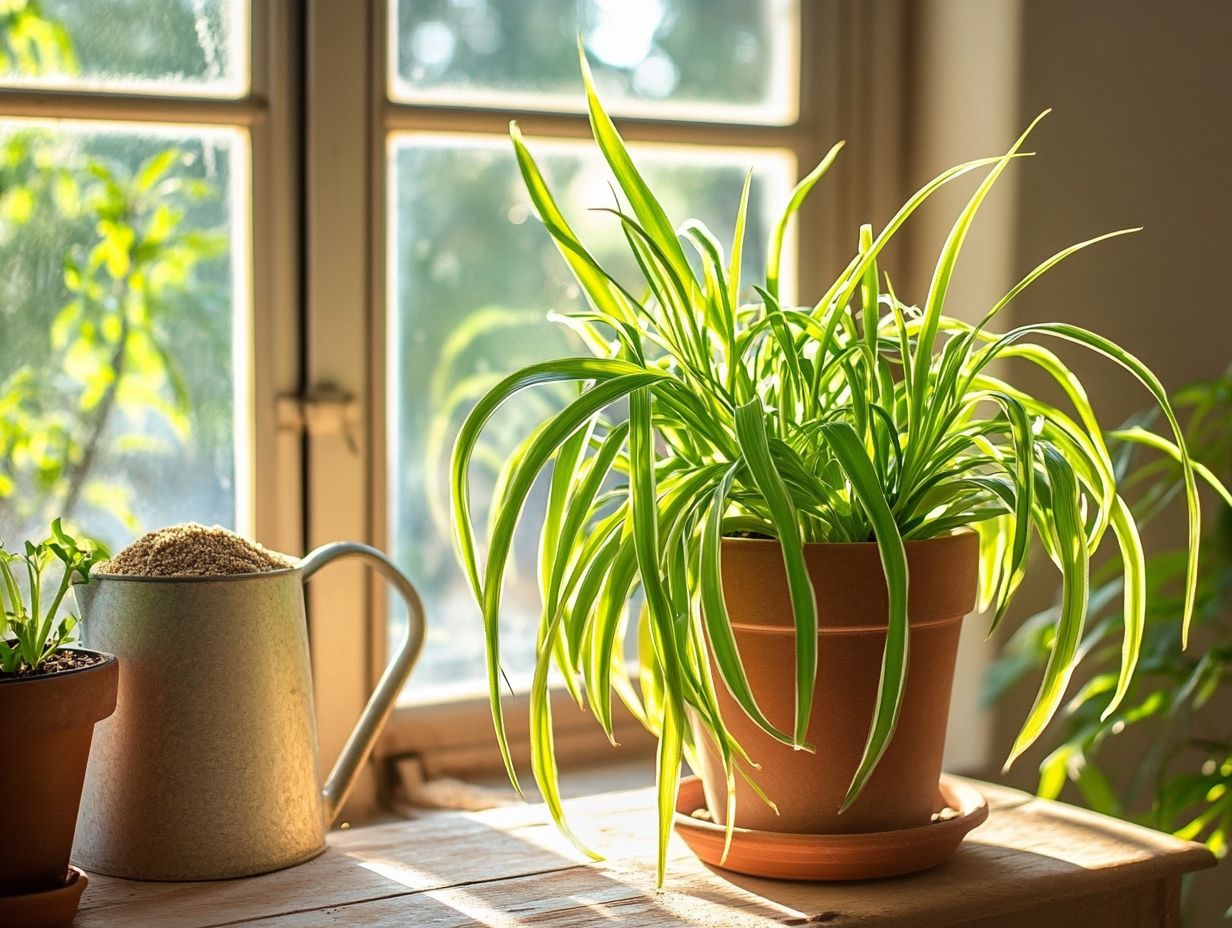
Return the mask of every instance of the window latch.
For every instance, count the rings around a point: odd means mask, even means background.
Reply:
[[[332,383],[323,383],[309,388],[304,394],[281,394],[277,401],[277,426],[280,431],[291,431],[314,438],[341,436],[352,453],[357,455],[361,449],[359,440],[363,423],[359,400],[348,391]]]

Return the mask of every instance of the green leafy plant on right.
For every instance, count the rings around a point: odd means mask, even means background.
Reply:
[[[44,663],[69,640],[77,623],[75,616],[60,617],[60,607],[73,582],[88,582],[90,569],[106,555],[102,550],[89,545],[83,546],[63,529],[58,518],[52,524],[50,537],[37,544],[27,541],[22,552],[9,552],[0,544],[0,674],[25,675],[37,673]],[[44,589],[47,572],[58,562],[62,568],[59,583],[48,591]],[[24,571],[24,581],[18,579]]]
[[[1232,496],[1226,488],[1232,481],[1232,370],[1220,378],[1192,385],[1174,395],[1174,404],[1186,421],[1187,440],[1198,472],[1225,502],[1203,540],[1190,648],[1182,651],[1186,548],[1163,549],[1146,559],[1145,618],[1137,673],[1118,706],[1113,704],[1118,654],[1116,602],[1123,590],[1122,579],[1109,567],[1096,576],[1091,596],[1091,626],[1078,648],[1093,673],[1065,708],[1063,725],[1048,738],[1057,745],[1040,765],[1039,794],[1056,799],[1068,781],[1073,783],[1087,805],[1099,812],[1125,818],[1205,844],[1220,857],[1227,856],[1232,836],[1232,621]],[[1139,526],[1168,515],[1180,491],[1179,468],[1170,454],[1141,464],[1134,452],[1140,446],[1159,448],[1145,416],[1110,434],[1121,484],[1132,494]],[[1002,657],[991,667],[985,695],[993,701],[1049,658],[1057,607],[1029,617],[1008,641]],[[1150,745],[1137,759],[1129,784],[1120,784],[1102,758],[1131,737]]]

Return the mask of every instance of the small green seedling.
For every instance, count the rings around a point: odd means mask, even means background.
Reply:
[[[105,557],[105,553],[90,545],[83,546],[65,532],[58,518],[52,524],[50,537],[38,544],[26,541],[22,553],[8,551],[0,544],[0,674],[34,673],[68,640],[77,624],[77,618],[71,614],[59,619],[60,608],[72,582],[88,582],[90,569]],[[44,595],[45,578],[57,561],[64,567],[59,583],[49,603]],[[24,566],[25,588],[17,580]]]

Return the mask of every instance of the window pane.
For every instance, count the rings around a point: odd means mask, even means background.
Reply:
[[[448,461],[454,434],[480,393],[505,374],[534,361],[587,351],[562,326],[546,321],[548,311],[573,311],[583,306],[579,290],[530,207],[507,141],[409,135],[397,137],[391,148],[390,312],[388,346],[389,507],[392,550],[424,595],[429,617],[429,639],[409,695],[415,699],[459,697],[484,690],[483,624],[455,558],[449,522]],[[755,168],[745,249],[746,274],[761,272],[770,219],[786,197],[792,164],[787,155],[640,147],[635,154],[668,213],[678,222],[694,214],[729,244],[746,170]],[[582,143],[539,142],[532,145],[571,224],[603,264],[640,292],[619,224],[611,215],[586,209],[610,205],[609,175],[600,158]],[[533,669],[534,634],[539,608],[535,564],[545,487],[539,485],[532,496],[516,540],[503,617],[506,668],[515,680]],[[507,403],[489,423],[472,472],[475,512],[485,512],[495,476],[509,453],[546,411],[566,400],[569,391],[531,390]],[[396,609],[390,637],[398,642],[404,629]]]
[[[0,82],[8,85],[217,96],[242,96],[248,90],[248,0],[11,0],[0,5],[0,45]]]
[[[240,295],[247,292],[243,251],[245,211],[232,203],[247,188],[246,139],[239,131],[110,127],[104,131],[79,125],[0,121],[0,332],[4,333],[0,364],[0,539],[10,543],[45,533],[50,519],[58,515],[114,547],[144,530],[188,519],[234,525],[247,496],[236,488],[237,424],[236,399],[244,372],[235,365]]]
[[[390,96],[397,100],[575,110],[583,106],[575,41],[582,34],[603,97],[616,112],[702,120],[786,123],[795,119],[799,0],[536,0],[393,0],[394,45],[391,59]]]

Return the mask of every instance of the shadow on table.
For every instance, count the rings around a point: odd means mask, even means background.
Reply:
[[[401,851],[394,854],[353,851],[347,855],[355,865],[409,891],[404,895],[348,907],[348,924],[381,925],[410,924],[432,928],[479,924],[512,928],[535,925],[708,926],[781,925],[800,914],[711,878],[694,867],[686,868],[687,858],[674,846],[675,871],[670,863],[666,889],[657,892],[654,882],[654,844],[630,837],[617,848],[604,844],[613,857],[593,863],[563,846],[551,825],[516,831],[492,828],[488,834],[453,835],[447,861],[441,860],[438,848],[429,861]],[[307,928],[345,923],[328,919],[302,921]]]

